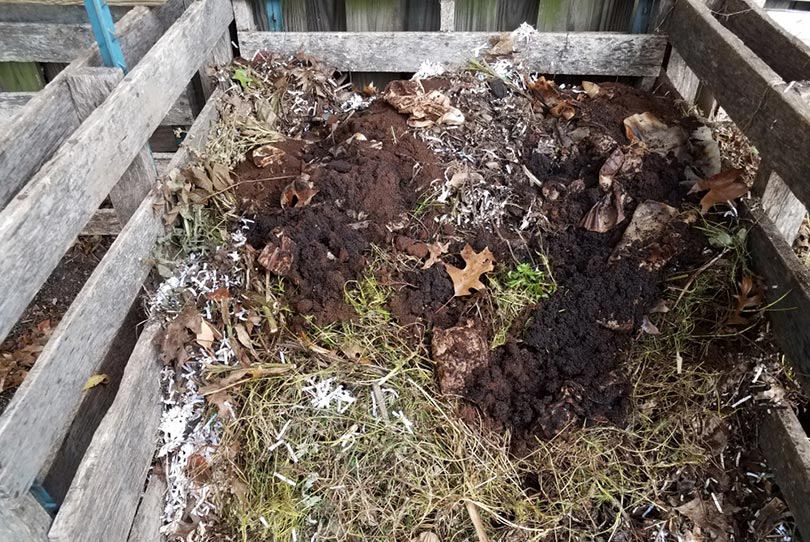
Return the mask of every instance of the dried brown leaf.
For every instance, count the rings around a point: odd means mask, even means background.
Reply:
[[[454,266],[449,264],[445,264],[445,269],[452,279],[454,287],[454,297],[471,295],[471,288],[479,291],[487,288],[480,280],[481,275],[494,270],[494,257],[489,248],[485,248],[479,253],[475,253],[474,249],[467,243],[461,253],[461,255],[465,262],[465,269],[459,269]]]
[[[651,113],[645,112],[627,117],[624,121],[626,136],[631,143],[638,142],[642,143],[651,151],[664,155],[673,152],[677,157],[682,157],[686,151],[687,138],[684,130],[677,126],[669,127]]]
[[[85,391],[100,385],[108,383],[109,379],[107,374],[96,374],[91,376],[90,376],[84,385],[81,391]]]
[[[761,287],[755,284],[752,278],[747,276],[742,278],[739,284],[739,294],[733,295],[737,301],[736,305],[731,315],[726,322],[729,325],[743,325],[749,323],[750,319],[743,316],[744,311],[756,308],[760,306],[764,299],[764,293]]]
[[[624,161],[625,156],[620,147],[617,147],[611,154],[599,170],[599,184],[601,189],[606,192],[612,188],[614,177],[620,170]]]
[[[431,267],[440,261],[440,256],[447,253],[449,246],[449,242],[442,243],[436,242],[437,243],[426,244],[429,252],[429,257],[427,261],[423,265],[422,269],[427,269]]]
[[[600,93],[601,89],[598,84],[588,81],[582,81],[582,87],[590,98],[594,98]]]
[[[624,209],[625,193],[618,183],[614,183],[612,191],[603,195],[598,202],[594,205],[580,222],[580,226],[590,231],[605,233],[609,231],[619,223],[625,219]]]
[[[294,365],[284,364],[268,364],[264,365],[259,365],[233,370],[225,377],[215,381],[199,389],[199,394],[206,397],[217,393],[234,386],[242,384],[249,381],[269,376],[274,376],[282,374],[294,368]]]
[[[319,192],[309,180],[309,175],[303,175],[292,182],[285,187],[282,192],[280,204],[282,208],[293,207],[302,207],[307,206],[315,195]]]
[[[206,349],[211,349],[216,335],[216,331],[212,325],[205,320],[201,318],[201,326],[199,331],[196,336],[196,342],[202,347]]]
[[[730,202],[744,195],[749,191],[749,187],[745,184],[738,181],[732,183],[718,188],[713,188],[704,195],[700,202],[702,215],[706,213],[715,205],[719,203]]]
[[[259,254],[257,260],[259,264],[269,271],[279,276],[286,276],[290,273],[293,264],[296,245],[286,233],[276,228],[265,246]]]
[[[169,323],[164,332],[161,342],[161,355],[164,363],[170,363],[177,360],[178,365],[182,365],[185,361],[187,357],[185,347],[191,338],[190,334],[197,335],[201,330],[201,325],[202,319],[198,313],[196,307],[192,304],[188,304],[173,321]]]
[[[688,193],[691,194],[708,190],[725,187],[737,180],[744,170],[739,168],[735,168],[724,172],[721,172],[705,179],[698,180],[690,189]]]

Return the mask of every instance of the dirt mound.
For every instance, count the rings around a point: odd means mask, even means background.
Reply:
[[[569,121],[539,114],[530,119],[523,137],[504,131],[510,150],[496,167],[486,152],[468,158],[487,179],[481,190],[502,186],[510,199],[495,228],[478,221],[464,226],[448,221],[445,206],[430,206],[418,215],[411,214],[433,183],[449,180],[439,163],[455,157],[435,154],[429,143],[448,136],[439,126],[418,139],[406,124],[406,117],[379,100],[368,109],[311,135],[312,141],[289,140],[276,145],[285,152],[277,162],[261,169],[246,161],[236,171],[243,208],[256,218],[247,240],[259,252],[269,240],[285,235],[293,242],[293,262],[288,276],[292,289],[286,294],[295,311],[293,326],[304,327],[304,315],[312,315],[317,325],[350,319],[355,315],[344,301],[344,284],[360,278],[369,266],[372,245],[384,246],[419,265],[382,269],[379,280],[395,289],[388,308],[399,324],[417,329],[415,340],[424,340],[474,319],[483,320],[481,343],[492,341],[493,303],[487,290],[464,297],[454,297],[453,283],[441,262],[422,270],[428,243],[447,240],[443,262],[463,268],[459,252],[468,241],[477,252],[489,247],[500,264],[522,261],[537,253],[547,254],[558,291],[512,324],[505,346],[481,354],[489,363],[465,364],[462,396],[480,409],[495,428],[511,429],[517,447],[530,446],[535,437],[550,438],[567,427],[590,423],[622,423],[628,407],[628,383],[620,368],[622,356],[639,331],[643,318],[660,298],[661,269],[649,271],[640,263],[653,257],[667,261],[685,250],[684,225],[670,227],[662,242],[616,261],[610,261],[637,204],[650,199],[677,207],[683,202],[682,165],[674,156],[639,152],[635,169],[622,178],[627,218],[603,235],[580,227],[583,217],[604,195],[599,186],[599,170],[616,147],[627,144],[622,121],[632,114],[648,111],[671,123],[680,117],[672,102],[654,98],[626,86],[606,84],[597,99],[580,101],[577,117]],[[440,86],[466,108],[468,123],[452,138],[495,144],[479,116],[510,116],[509,107],[491,102],[488,95],[463,94],[475,84],[467,80],[456,89],[445,80]],[[286,185],[303,175],[317,192],[307,207],[282,209],[279,203]],[[520,161],[539,183],[515,182],[514,160]],[[540,219],[528,230],[524,226],[530,208]],[[457,381],[453,367],[442,366],[446,378]]]
[[[250,214],[255,223],[248,233],[248,243],[259,252],[273,236],[286,235],[295,243],[292,267],[288,277],[294,288],[286,295],[297,313],[292,324],[302,327],[304,315],[312,315],[318,325],[351,319],[353,312],[344,302],[345,282],[359,279],[367,267],[372,244],[384,246],[407,219],[407,213],[416,203],[420,186],[428,185],[439,173],[433,153],[408,133],[404,118],[383,103],[377,103],[366,113],[349,119],[319,141],[288,141],[275,145],[285,152],[282,160],[260,169],[250,160],[244,162],[234,171],[239,183],[236,190],[243,209]],[[285,187],[303,173],[317,192],[306,207],[281,208],[280,200]]]

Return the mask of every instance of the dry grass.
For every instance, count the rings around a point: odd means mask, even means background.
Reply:
[[[375,280],[373,270],[360,282],[347,285],[346,299],[361,315],[357,322],[319,329],[307,340],[289,338],[276,346],[293,371],[246,385],[241,392],[242,409],[238,420],[227,429],[224,443],[239,443],[242,451],[236,465],[247,490],[243,499],[231,501],[228,518],[243,540],[327,540],[411,540],[428,530],[444,541],[475,539],[476,533],[466,505],[472,503],[483,519],[483,526],[492,540],[558,540],[590,538],[626,530],[632,514],[656,507],[668,507],[662,494],[680,473],[697,470],[712,457],[699,428],[719,414],[718,382],[722,373],[701,362],[707,339],[702,334],[720,295],[729,295],[730,259],[699,274],[681,296],[687,277],[674,277],[668,299],[673,309],[657,321],[663,334],[638,340],[624,367],[632,384],[631,411],[626,427],[572,427],[551,441],[539,442],[532,454],[518,459],[510,453],[509,435],[494,435],[459,419],[456,400],[439,395],[430,361],[422,349],[412,347],[384,307],[391,292]],[[354,400],[344,408],[314,406],[308,388],[326,382],[333,391],[339,384]]]

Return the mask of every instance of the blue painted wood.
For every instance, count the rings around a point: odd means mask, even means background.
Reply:
[[[125,59],[116,33],[114,24],[109,7],[105,0],[84,0],[85,7],[105,66],[121,68],[125,73],[127,72]]]
[[[278,32],[284,31],[281,0],[266,0],[265,4],[269,26],[269,31]]]
[[[41,484],[39,481],[35,481],[30,491],[35,498],[51,516],[55,515],[58,509],[58,505],[53,498]]]
[[[631,25],[631,32],[636,34],[647,33],[653,8],[654,0],[636,0]]]

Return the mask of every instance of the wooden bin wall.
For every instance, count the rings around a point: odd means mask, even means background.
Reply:
[[[230,61],[230,25],[234,15],[229,0],[170,0],[158,9],[134,8],[115,25],[130,71],[125,77],[118,69],[101,67],[97,47],[89,48],[24,105],[0,133],[0,248],[5,253],[0,262],[0,341],[5,336],[108,194],[118,193],[123,228],[59,324],[27,378],[0,417],[0,541],[91,541],[128,539],[155,448],[160,412],[159,364],[154,327],[144,328],[133,348],[116,352],[116,338],[121,332],[135,333],[130,311],[151,268],[153,251],[163,231],[161,196],[152,190],[158,173],[146,142],[200,68]],[[101,395],[82,391],[83,383],[103,365],[108,355],[122,356],[121,382],[109,407],[99,408],[95,398]],[[215,100],[205,106],[189,132],[186,144],[171,159],[169,167],[182,166],[190,160],[189,148],[200,148],[216,115]],[[66,485],[58,513],[52,518],[30,491],[35,481],[51,479]],[[139,522],[138,536],[154,532],[154,523]]]
[[[133,524],[157,424],[157,353],[152,341],[156,328],[147,328],[141,335],[123,374],[124,384],[91,441],[58,516],[53,522],[28,492],[37,474],[48,467],[50,449],[64,435],[82,398],[80,387],[101,361],[151,265],[148,257],[162,228],[157,195],[148,195],[140,204],[58,328],[14,402],[0,420],[0,540],[120,540],[157,540],[155,509],[160,509],[161,487],[152,479]],[[290,54],[302,48],[347,71],[414,71],[423,58],[453,66],[466,62],[471,50],[492,36],[484,32],[432,33],[321,33],[317,40],[305,33],[260,33],[246,0],[233,0],[233,14],[227,0],[201,0],[193,4],[122,81],[114,84],[106,101],[86,112],[75,124],[48,142],[48,150],[22,176],[21,188],[0,213],[0,289],[11,294],[0,300],[0,336],[4,336],[103,198],[127,172],[126,164],[137,160],[146,139],[216,43],[234,15],[242,54],[248,57],[263,47]],[[772,300],[784,295],[784,306],[797,310],[772,313],[773,333],[801,376],[809,373],[810,280],[785,238],[791,233],[783,217],[809,202],[807,151],[810,147],[810,116],[807,106],[786,90],[789,66],[810,66],[808,52],[775,27],[745,0],[726,0],[720,8],[730,15],[717,18],[698,0],[662,2],[662,28],[668,30],[674,54],[684,62],[679,69],[703,82],[763,154],[764,163],[758,184],[764,203],[748,206],[755,223],[751,234],[752,252]],[[522,52],[531,67],[546,73],[643,77],[647,83],[660,75],[668,47],[666,36],[595,33],[545,33]],[[809,533],[810,444],[792,411],[774,411],[761,425],[762,447],[801,529]],[[19,130],[35,122],[37,109],[65,103],[57,97],[69,83],[66,76],[37,95],[14,121]],[[210,103],[191,130],[190,145],[202,145],[216,112]],[[441,28],[455,28],[453,1],[442,1]],[[0,168],[10,160],[15,142],[0,137]],[[109,78],[115,74],[78,72],[88,61],[69,68],[72,77]],[[172,164],[181,165],[189,159],[184,148]],[[122,423],[147,410],[143,423]],[[774,54],[767,44],[789,44]],[[779,64],[789,56],[796,61]],[[152,181],[154,170],[144,173]]]

